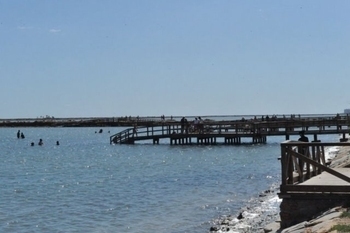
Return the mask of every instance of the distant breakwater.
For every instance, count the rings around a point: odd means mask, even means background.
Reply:
[[[139,122],[132,120],[112,120],[109,118],[103,119],[105,118],[99,118],[97,119],[82,119],[52,120],[54,119],[46,120],[48,119],[43,120],[39,119],[35,120],[14,120],[0,121],[0,127],[130,127],[137,123],[138,125],[142,126],[153,125],[156,121],[149,121]]]
[[[88,117],[66,118],[43,117],[37,118],[24,118],[4,119],[0,119],[0,127],[131,127],[135,125],[140,126],[174,125],[179,124],[181,119],[184,116],[166,116],[158,116],[134,117],[130,116],[120,117]],[[252,120],[257,121],[265,121],[269,119],[272,121],[290,121],[310,119],[333,119],[336,115],[342,118],[349,117],[344,114],[314,114],[292,115],[279,114],[280,115],[222,115],[200,116],[205,122],[216,121],[225,122],[250,121]],[[192,121],[198,116],[185,116],[187,120]]]
[[[171,117],[167,118],[157,117],[90,117],[92,118],[86,117],[88,118],[29,118],[7,119],[0,119],[0,127],[131,127],[135,125],[147,127],[147,126],[170,125],[179,124],[181,117]]]

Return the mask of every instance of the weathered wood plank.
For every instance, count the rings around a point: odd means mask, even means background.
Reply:
[[[306,162],[311,164],[318,168],[327,172],[337,177],[342,180],[347,182],[350,183],[350,177],[341,173],[334,169],[332,169],[313,160],[303,155],[292,150],[289,150],[289,154],[290,153],[294,156],[305,161]],[[306,180],[305,182],[307,182]]]

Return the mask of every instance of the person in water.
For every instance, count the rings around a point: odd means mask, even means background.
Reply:
[[[38,143],[39,146],[42,146],[43,144],[43,140],[41,138]]]
[[[20,137],[20,130],[18,130],[17,135],[18,140]]]
[[[23,131],[21,134],[21,138],[24,139],[25,137],[23,133]]]

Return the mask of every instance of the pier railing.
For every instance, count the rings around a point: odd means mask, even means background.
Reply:
[[[344,142],[325,143],[317,142],[311,142],[288,141],[281,143],[281,157],[282,179],[280,190],[282,195],[294,193],[301,193],[318,192],[322,193],[329,192],[336,192],[341,193],[346,192],[350,192],[350,177],[346,176],[335,169],[329,166],[329,162],[325,160],[325,148],[330,147],[347,147],[350,151],[350,143]],[[306,185],[302,183],[322,173],[323,172],[327,172],[340,179],[349,183],[349,185]]]
[[[110,137],[110,143],[121,143],[132,144],[137,140],[143,140],[152,139],[155,137],[165,137],[169,136],[172,132],[180,132],[179,127],[178,125],[164,125],[162,126],[155,126],[137,127],[129,128],[118,133]]]

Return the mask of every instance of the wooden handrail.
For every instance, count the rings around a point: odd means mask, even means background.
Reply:
[[[350,177],[344,175],[330,168],[315,161],[307,157],[306,156],[294,151],[295,150],[290,150],[287,152],[291,153],[292,156],[302,160],[305,162],[315,166],[316,167],[329,173],[347,182],[350,182]]]
[[[329,192],[345,192],[350,190],[350,177],[347,176],[327,166],[324,156],[324,147],[332,147],[336,146],[343,147],[349,147],[350,143],[346,142],[330,142],[326,143],[318,142],[311,142],[289,141],[290,140],[281,143],[281,160],[282,178],[281,189],[280,187],[281,194],[285,194],[289,192],[297,193],[308,192],[318,192],[322,191]],[[328,186],[320,185],[300,185],[305,181],[319,174],[324,171],[348,183],[349,185],[345,188],[339,185],[326,185]],[[301,147],[305,148],[305,154],[300,153],[296,149]]]

